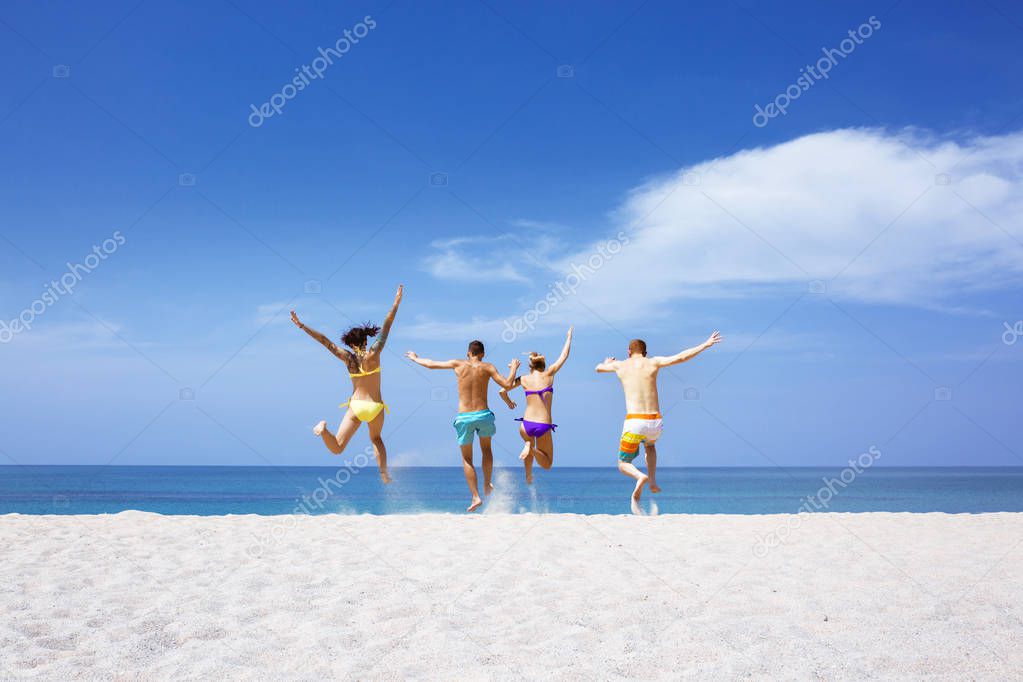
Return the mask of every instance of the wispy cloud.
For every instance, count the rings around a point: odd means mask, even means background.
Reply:
[[[424,267],[427,272],[438,279],[471,282],[496,281],[528,282],[528,280],[515,266],[503,261],[504,256],[492,253],[493,245],[461,239],[441,243],[435,242],[432,246],[436,250],[424,259]]]
[[[122,325],[107,321],[83,320],[72,322],[55,322],[49,321],[13,337],[9,345],[11,348],[34,352],[63,352],[90,349],[96,350],[109,349],[126,349],[125,343],[116,336],[122,331]],[[139,342],[134,345],[152,345]]]
[[[523,219],[516,219],[509,222],[510,230],[502,234],[462,236],[431,242],[431,251],[423,260],[424,269],[433,276],[439,279],[470,282],[491,281],[529,282],[528,273],[549,268],[553,256],[564,247],[564,227],[555,223]]]
[[[427,316],[419,316],[413,321],[402,325],[401,334],[412,339],[454,341],[466,342],[476,339],[496,341],[500,336],[503,326],[503,319],[479,317],[475,316],[467,321],[445,321]]]

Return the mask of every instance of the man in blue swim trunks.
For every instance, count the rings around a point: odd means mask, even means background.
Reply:
[[[484,344],[476,339],[469,344],[466,359],[460,360],[437,361],[420,358],[412,350],[406,354],[409,359],[427,369],[452,369],[456,372],[459,400],[459,412],[453,423],[461,451],[464,474],[473,498],[466,511],[474,511],[482,505],[473,460],[473,437],[478,433],[482,457],[482,465],[484,477],[484,493],[489,495],[492,491],[493,456],[491,446],[491,439],[496,432],[495,417],[488,407],[489,380],[493,379],[501,388],[510,389],[520,364],[516,358],[511,361],[507,377],[502,376],[494,365],[484,361]]]

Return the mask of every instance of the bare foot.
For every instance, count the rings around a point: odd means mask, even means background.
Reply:
[[[632,497],[633,502],[637,504],[640,500],[642,491],[648,480],[648,476],[644,475],[637,480]]]
[[[469,512],[475,511],[477,509],[483,504],[482,499],[478,497],[474,497],[471,504],[467,507],[466,511]]]
[[[631,510],[634,515],[645,515],[640,506],[639,501],[635,498],[631,498]]]
[[[380,471],[380,475],[381,479],[384,484],[389,484],[392,482],[392,478],[386,470]]]
[[[649,489],[651,493],[657,493],[661,492],[661,489],[653,480],[649,481]]]
[[[532,485],[533,481],[533,475],[531,471],[527,471],[525,475],[525,477],[527,485]]]
[[[531,454],[532,450],[531,445],[527,443],[524,447],[519,456],[519,460],[524,460]]]
[[[489,495],[493,493],[494,491],[494,487],[492,483],[485,483],[484,488],[484,493],[485,495]]]
[[[320,436],[326,428],[327,422],[325,421],[321,421],[314,426],[313,431],[314,435]]]

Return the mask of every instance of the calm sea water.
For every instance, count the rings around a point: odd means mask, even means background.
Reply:
[[[461,468],[396,468],[392,486],[382,486],[374,468],[358,471],[313,467],[260,467],[0,466],[0,514],[101,514],[132,510],[191,515],[323,513],[372,513],[463,512],[469,497]],[[841,468],[662,468],[657,475],[664,491],[655,497],[646,492],[643,507],[648,510],[653,499],[660,513],[734,514],[796,513],[809,497],[830,511],[950,512],[1023,511],[1023,468],[873,468],[864,470],[847,485],[841,484]],[[484,508],[485,512],[611,514],[629,513],[630,482],[612,467],[538,470],[534,486],[525,486],[520,469],[497,469],[494,477],[498,489]]]

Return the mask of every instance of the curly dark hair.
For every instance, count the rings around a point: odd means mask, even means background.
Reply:
[[[379,333],[381,328],[369,322],[362,325],[351,327],[341,335],[341,340],[344,345],[353,350],[365,351],[368,339],[374,337]],[[349,370],[357,372],[361,370],[361,364],[358,357],[352,353],[346,362],[349,366]]]
[[[355,349],[364,349],[368,339],[377,335],[380,331],[380,327],[368,322],[362,325],[349,328],[341,337],[341,341],[350,348]]]

